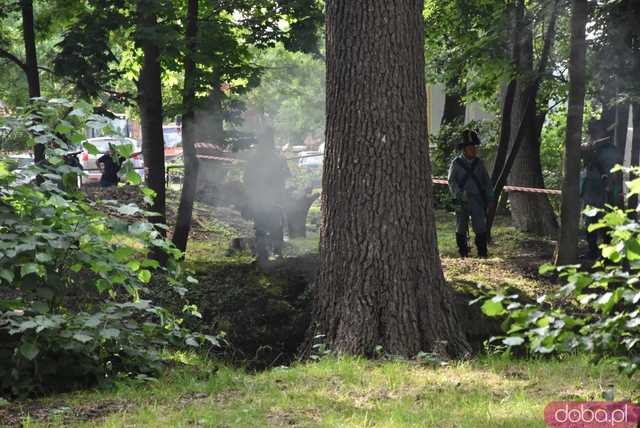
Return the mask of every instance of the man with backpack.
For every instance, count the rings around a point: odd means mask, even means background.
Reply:
[[[491,181],[483,162],[477,155],[477,147],[480,143],[477,133],[466,129],[462,134],[462,138],[457,147],[462,153],[454,159],[450,167],[448,177],[448,184],[456,209],[456,240],[460,256],[464,258],[469,256],[468,237],[469,217],[475,234],[475,242],[478,252],[478,256],[484,258],[488,256],[487,211],[494,202],[494,195]]]

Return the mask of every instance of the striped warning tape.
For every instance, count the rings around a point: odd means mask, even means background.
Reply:
[[[561,195],[562,191],[554,189],[533,188],[518,186],[505,186],[503,191],[510,192],[535,193],[542,194]],[[237,162],[238,163],[243,163],[247,161],[243,159],[228,158],[216,156],[204,155],[196,155],[199,159],[224,161],[231,163]],[[446,178],[438,177],[433,177],[432,180],[434,184],[443,185],[448,185],[448,181]],[[286,160],[291,160],[309,157],[314,157],[319,155],[308,155],[293,158],[289,158]],[[206,145],[218,148],[214,145],[205,143],[197,143],[195,147]]]
[[[527,187],[515,186],[505,186],[503,191],[510,192],[537,193],[544,194],[560,195],[562,191],[554,189],[531,188]],[[434,177],[432,181],[435,184],[448,185],[448,181],[446,178],[438,177]]]

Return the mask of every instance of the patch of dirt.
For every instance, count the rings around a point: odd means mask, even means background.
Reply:
[[[71,406],[64,402],[47,402],[35,400],[21,402],[0,407],[0,426],[7,427],[18,427],[22,425],[23,420],[28,417],[34,422],[43,422],[49,420],[53,420],[67,424],[102,418],[114,413],[125,411],[131,406],[126,401],[118,400],[109,400],[85,405]]]

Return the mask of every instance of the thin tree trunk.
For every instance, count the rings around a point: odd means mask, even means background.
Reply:
[[[155,192],[154,200],[151,210],[156,214],[149,219],[154,223],[166,224],[165,215],[166,206],[165,197],[165,178],[164,145],[162,123],[163,119],[160,57],[159,48],[149,30],[157,27],[157,17],[154,9],[157,7],[152,0],[138,0],[138,42],[143,54],[143,65],[140,73],[138,102],[141,119],[141,127],[143,142],[143,154],[145,165],[147,186]],[[166,234],[165,229],[159,228],[162,235]]]
[[[399,0],[390,5],[387,0],[368,0],[366,8],[355,2],[328,0],[326,6],[327,50],[327,141],[323,179],[321,248],[320,253],[321,265],[316,292],[311,337],[321,333],[331,350],[350,354],[373,355],[378,345],[391,354],[413,356],[422,350],[452,355],[464,354],[470,349],[452,304],[451,293],[444,280],[439,257],[432,204],[433,193],[427,141],[423,38],[422,1]]]
[[[198,16],[198,0],[188,0],[185,35],[186,41],[186,49],[184,61],[184,80],[183,103],[182,138],[185,171],[178,212],[173,237],[173,244],[182,251],[186,251],[187,243],[191,226],[193,206],[197,187],[199,166],[195,146],[195,126],[194,113],[196,98],[196,66],[195,57],[197,48]]]
[[[41,93],[39,75],[37,58],[36,41],[34,26],[34,21],[33,4],[32,0],[21,0],[22,24],[23,35],[25,50],[25,65],[24,70],[26,74],[28,84],[29,98],[35,98],[40,97]],[[42,144],[34,144],[34,162],[39,163],[45,160],[45,146]]]
[[[557,265],[574,264],[578,258],[577,248],[580,210],[579,189],[580,165],[580,149],[584,108],[586,71],[586,49],[585,32],[588,15],[586,0],[572,0],[571,33],[571,43],[569,69],[570,84],[569,89],[569,99],[565,148],[564,167],[565,173],[562,186],[561,217],[561,226],[555,260]]]

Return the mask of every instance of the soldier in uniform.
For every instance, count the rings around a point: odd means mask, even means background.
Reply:
[[[620,173],[612,173],[611,169],[617,164],[622,163],[617,149],[608,136],[604,124],[599,120],[592,120],[588,126],[589,142],[581,148],[584,165],[581,176],[580,194],[584,208],[589,207],[603,209],[607,204],[620,206],[622,198],[621,178]],[[599,214],[595,216],[585,216],[585,225],[587,229],[587,241],[589,249],[589,258],[596,259],[599,254],[599,240],[607,240],[606,230],[600,229],[589,233],[588,229],[590,225],[598,222],[603,215]]]
[[[285,160],[278,155],[272,142],[264,140],[258,143],[256,151],[248,161],[243,179],[246,189],[250,214],[254,221],[255,233],[255,254],[260,264],[267,261],[271,253],[281,255],[284,238],[283,234],[284,224],[284,214],[283,209],[285,194],[285,187],[286,181],[290,174]]]
[[[475,234],[475,242],[478,252],[478,256],[483,258],[488,256],[487,211],[494,201],[494,196],[491,181],[483,162],[477,155],[477,146],[481,143],[475,131],[465,130],[462,134],[462,138],[457,147],[462,153],[452,161],[449,171],[448,178],[449,189],[456,207],[456,240],[460,256],[465,257],[469,256],[468,237],[469,217]]]

